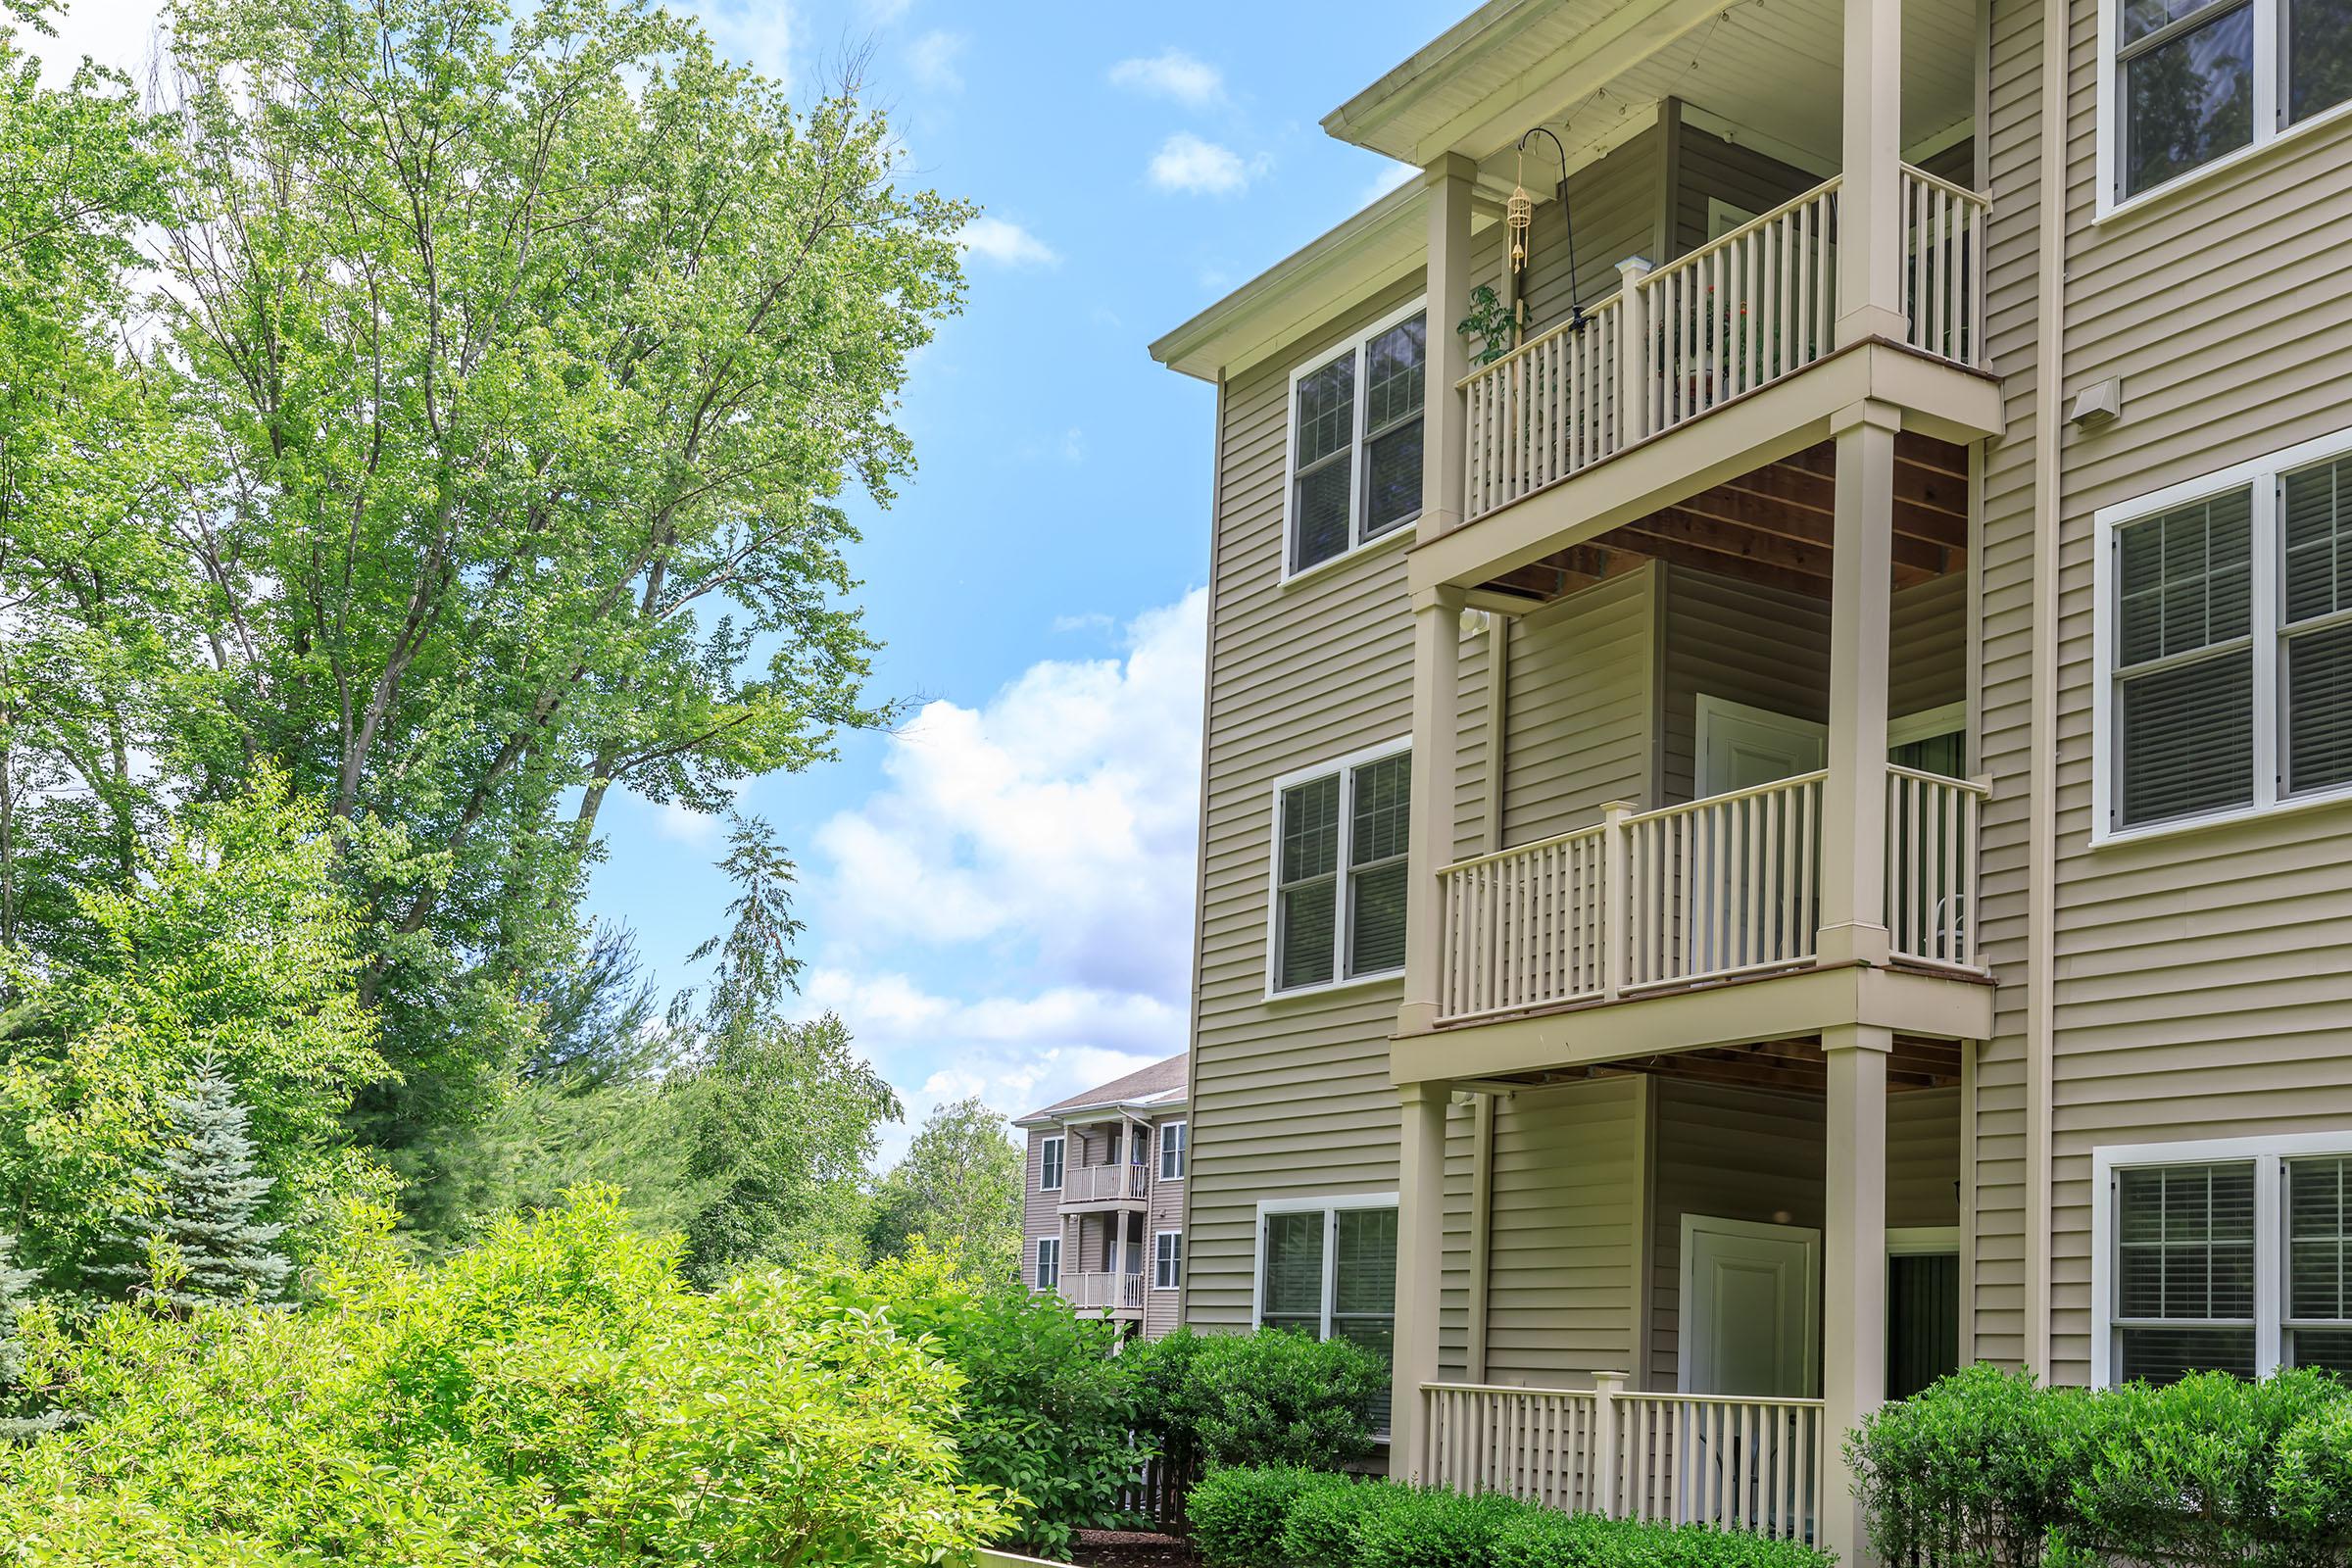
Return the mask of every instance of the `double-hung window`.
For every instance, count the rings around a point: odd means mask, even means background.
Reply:
[[[2264,143],[2352,99],[2352,10],[2341,0],[2102,0],[2101,38],[2107,68],[2101,117],[2106,172],[2102,208],[2130,200],[2226,156]]]
[[[1163,1231],[1155,1234],[1153,1251],[1153,1290],[1175,1290],[1181,1285],[1183,1253],[1182,1232]]]
[[[1057,1287],[1060,1261],[1061,1243],[1058,1238],[1045,1238],[1038,1241],[1036,1250],[1035,1284],[1038,1291],[1052,1291]]]
[[[1040,1141],[1040,1189],[1045,1192],[1058,1192],[1064,1185],[1066,1147],[1064,1137],[1053,1136]]]
[[[1344,1338],[1388,1361],[1393,1361],[1397,1211],[1393,1194],[1320,1200],[1268,1200],[1260,1205],[1257,1320],[1262,1326],[1294,1329],[1319,1339]],[[1376,1425],[1385,1431],[1390,1414],[1385,1395],[1375,1404]]]
[[[1293,576],[1391,533],[1418,516],[1421,501],[1427,314],[1418,303],[1355,338],[1336,355],[1299,368],[1292,375],[1285,574]]]
[[[1276,789],[1273,895],[1269,993],[1290,992],[1397,972],[1404,966],[1407,835],[1410,802],[1410,757],[1401,742],[1279,781]]]
[[[2098,647],[2103,673],[2096,726],[2100,804],[2095,833],[2102,838],[2180,821],[2204,820],[2352,794],[2352,431],[2099,513]]]
[[[1159,1128],[1158,1145],[1159,1152],[1158,1176],[1161,1181],[1180,1181],[1185,1174],[1188,1146],[1188,1123],[1181,1121],[1165,1123]]]
[[[2197,1371],[2218,1370],[2252,1379],[2290,1365],[2352,1372],[2352,1135],[2322,1135],[2100,1150],[2093,1156],[2102,1204],[2094,1219],[2093,1293],[2101,1316],[2093,1346],[2094,1379],[2103,1386],[2136,1379],[2161,1384]]]

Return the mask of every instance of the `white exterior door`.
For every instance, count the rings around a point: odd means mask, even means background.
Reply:
[[[1683,1392],[1762,1397],[1813,1397],[1819,1396],[1820,1284],[1820,1234],[1816,1229],[1763,1224],[1686,1214],[1683,1219],[1679,1337],[1680,1388]]]
[[[1827,725],[1701,694],[1696,698],[1696,758],[1694,795],[1700,798],[1742,790],[1822,768],[1826,763]]]

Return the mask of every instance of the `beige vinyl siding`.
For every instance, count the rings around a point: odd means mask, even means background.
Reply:
[[[1641,1132],[1642,1082],[1627,1076],[1516,1095],[1498,1104],[1494,1149],[1494,1198],[1490,1235],[1488,1381],[1560,1387],[1590,1386],[1589,1373],[1632,1365],[1637,1236],[1642,1200]]]
[[[2033,437],[2060,442],[2058,647],[2040,653],[2058,675],[2052,1102],[2052,1376],[2080,1382],[2088,1375],[2090,1151],[2103,1144],[2341,1128],[2352,1124],[2352,1082],[2339,1066],[2352,1004],[2352,897],[2339,870],[2352,849],[2352,810],[2336,808],[2092,850],[2092,513],[2104,507],[2352,423],[2352,317],[2339,308],[2352,284],[2352,122],[2298,133],[2105,223],[2095,222],[2096,8],[2080,0],[2068,12],[2063,391],[2120,376],[2125,415],[2107,429],[2079,434],[2033,407],[2040,14],[2038,0],[1996,0],[1992,13],[1990,344],[2007,392],[2011,436],[1985,455],[1981,756],[1996,784],[1985,831],[1984,937],[2003,981],[1996,1037],[1979,1054],[1975,1144],[1979,1172],[1974,1325],[1979,1353],[2009,1362],[2027,1355],[2026,1215],[2025,909],[2034,530]]]
[[[1640,255],[1655,261],[1662,193],[1664,129],[1652,126],[1619,147],[1598,163],[1571,173],[1569,201],[1575,218],[1575,302],[1588,310],[1619,289],[1618,262]],[[1521,284],[1530,334],[1544,332],[1569,318],[1571,302],[1567,222],[1558,202],[1552,199],[1557,174],[1546,144],[1540,139],[1527,155],[1524,177],[1528,189],[1539,198],[1530,237],[1531,263]],[[1482,276],[1496,268],[1482,250]]]
[[[1895,593],[1890,607],[1888,715],[1897,718],[1964,701],[1967,689],[1967,626],[1968,581],[1966,574],[1957,572]]]
[[[1719,199],[1750,215],[1761,215],[1823,183],[1821,177],[1686,122],[1674,126],[1676,160],[1680,173],[1675,204],[1676,231],[1669,254],[1657,260],[1670,260],[1708,242],[1709,198]]]
[[[1036,1278],[1036,1243],[1040,1238],[1060,1237],[1062,1230],[1058,1203],[1060,1191],[1046,1192],[1042,1187],[1043,1165],[1042,1151],[1049,1134],[1032,1129],[1028,1134],[1024,1189],[1024,1206],[1022,1275],[1024,1283],[1034,1286]]]
[[[1511,673],[1507,691],[1505,776],[1505,844],[1525,844],[1598,821],[1602,805],[1614,800],[1642,803],[1649,795],[1656,566],[1580,592],[1519,620],[1511,635]],[[1477,682],[1483,693],[1483,660]]]

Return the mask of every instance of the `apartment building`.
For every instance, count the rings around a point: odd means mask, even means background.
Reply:
[[[1189,1156],[1188,1057],[1180,1054],[1024,1116],[1013,1124],[1028,1135],[1023,1255],[1024,1277],[1034,1291],[1057,1291],[1078,1308],[1101,1313],[1136,1334],[1155,1339],[1178,1326],[1185,1266],[1184,1200]]]
[[[1514,1490],[1557,1503],[1799,1535],[1864,1559],[1838,1436],[1878,1403],[1974,1359],[2078,1384],[2352,1360],[2352,28],[2315,0],[1493,0],[1324,118],[1329,132],[1423,173],[1159,340],[1155,358],[1215,387],[1212,593],[1184,1317],[1202,1328],[1282,1321],[1393,1350],[1392,1472]],[[1521,326],[1459,332],[1482,285]]]

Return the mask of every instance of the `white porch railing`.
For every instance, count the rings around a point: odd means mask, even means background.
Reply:
[[[1063,1206],[1087,1202],[1144,1199],[1147,1191],[1147,1166],[1124,1161],[1116,1161],[1102,1165],[1071,1167],[1065,1170],[1061,1200]]]
[[[1892,955],[1911,960],[1973,970],[1980,968],[1976,915],[1978,850],[1982,802],[1990,794],[1987,783],[1963,781],[1891,764],[1887,768],[1886,840],[1886,922]]]
[[[1140,1309],[1143,1301],[1143,1275],[1139,1272],[1092,1271],[1062,1274],[1059,1283],[1059,1291],[1072,1305],[1081,1309],[1125,1310]]]
[[[1465,1492],[1496,1491],[1564,1510],[1671,1523],[1697,1523],[1788,1539],[1813,1538],[1826,1461],[1824,1406],[1822,1400],[1626,1392],[1621,1375],[1602,1374],[1591,1392],[1450,1384],[1423,1385],[1424,1479]]]
[[[1455,863],[1441,871],[1446,938],[1439,1017],[1450,1021],[1554,1006],[1802,965],[1817,956],[1824,772],[1814,771],[1757,787],[1639,813],[1612,807],[1600,824]],[[1982,785],[1888,765],[1886,886],[1890,948],[1900,957],[1981,972],[1974,916]]]
[[[1836,263],[1840,176],[1832,179],[1652,272],[1629,265],[1626,285],[1573,322],[1562,322],[1462,379],[1466,441],[1464,516],[1472,519],[1812,364],[1833,349],[1838,308]],[[1980,369],[1985,364],[1983,324],[1987,198],[1905,165],[1899,185],[1907,345]]]

